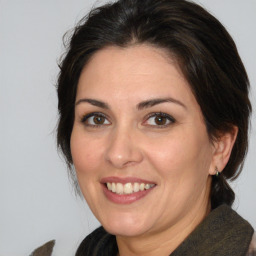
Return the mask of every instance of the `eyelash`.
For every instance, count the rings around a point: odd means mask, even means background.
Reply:
[[[94,112],[86,115],[81,118],[81,122],[86,126],[92,127],[95,128],[99,128],[105,125],[109,125],[112,124],[108,121],[108,117],[102,113],[98,112]],[[176,120],[171,116],[165,113],[159,112],[153,112],[155,113],[150,113],[150,114],[146,116],[146,120],[142,122],[144,124],[150,120],[148,119],[155,117],[155,119],[158,115],[161,118],[166,118],[169,122],[168,124],[158,125],[153,125],[149,124],[148,126],[158,128],[163,128],[167,127],[172,124],[176,122]],[[103,121],[105,122],[106,120],[110,123],[106,124],[91,124],[85,123],[92,117],[98,117],[106,119]]]
[[[176,122],[176,121],[173,117],[168,114],[160,112],[154,112],[156,113],[151,113],[146,117],[146,121],[142,122],[144,123],[148,121],[149,119],[154,117],[154,118],[158,117],[158,116],[162,118],[166,118],[169,122],[168,124],[158,125],[148,125],[152,127],[156,126],[158,128],[165,128],[172,124]]]
[[[88,118],[94,117],[98,117],[106,119],[103,121],[106,122],[104,121],[109,119],[108,118],[108,117],[102,113],[98,112],[92,112],[94,113],[90,113],[86,115],[81,118],[81,122],[86,126],[88,126],[94,128],[98,128],[103,126],[105,124],[91,124],[85,123],[90,119]],[[109,121],[108,122],[111,124]],[[107,125],[109,125],[108,123]]]

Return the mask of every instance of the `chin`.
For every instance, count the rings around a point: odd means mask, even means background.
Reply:
[[[106,231],[111,234],[117,236],[130,237],[134,237],[139,236],[143,234],[144,234],[143,230],[136,227],[130,227],[132,226],[126,227],[128,226],[123,226],[115,227],[107,225],[108,226],[103,226]]]
[[[138,236],[143,234],[149,230],[149,225],[144,225],[146,224],[142,222],[137,219],[135,220],[131,218],[129,219],[125,219],[121,216],[115,219],[112,217],[113,218],[109,221],[104,223],[101,223],[105,230],[111,234],[118,236],[126,236],[131,237]]]

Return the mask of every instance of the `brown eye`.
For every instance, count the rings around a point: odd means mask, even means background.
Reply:
[[[175,119],[169,115],[164,113],[152,113],[154,114],[150,114],[150,115],[144,124],[145,125],[159,127],[166,127],[171,124],[175,122]]]
[[[167,121],[168,121],[166,117],[159,115],[155,117],[155,120],[154,120],[157,125],[165,125]]]
[[[100,113],[91,113],[83,117],[81,121],[87,126],[96,126],[94,127],[100,126],[109,125],[110,123],[105,115],[104,115]]]
[[[94,124],[99,125],[104,124],[106,118],[101,116],[94,116],[93,119]]]

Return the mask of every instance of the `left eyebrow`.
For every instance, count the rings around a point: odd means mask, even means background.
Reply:
[[[180,101],[173,98],[155,98],[157,99],[152,99],[144,101],[138,104],[137,105],[137,109],[139,110],[143,110],[141,109],[152,107],[159,104],[164,103],[174,103],[179,105],[186,109],[188,108],[181,102]]]

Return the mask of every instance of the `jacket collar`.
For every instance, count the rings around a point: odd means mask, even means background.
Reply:
[[[249,223],[240,216],[233,210],[227,205],[221,205],[212,211],[202,222],[183,242],[170,256],[206,256],[245,256],[248,250],[249,245],[252,238],[253,233],[253,229]]]

